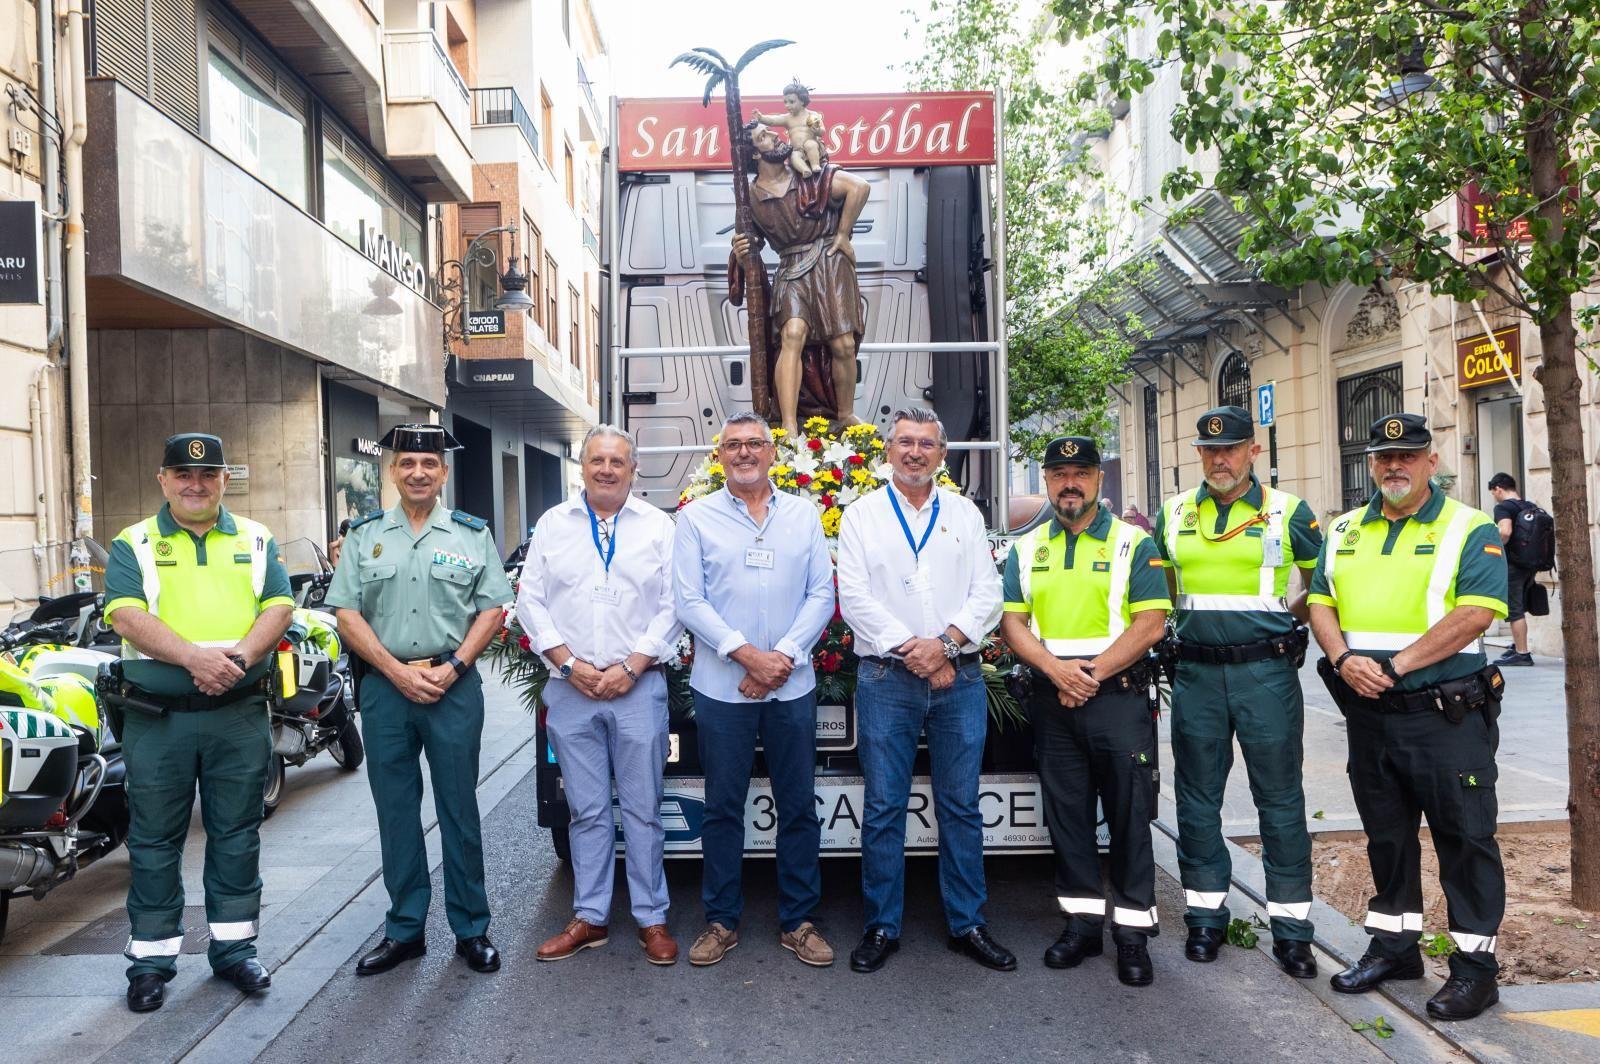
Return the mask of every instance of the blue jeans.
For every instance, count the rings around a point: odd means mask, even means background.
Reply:
[[[776,814],[775,855],[782,931],[791,931],[812,919],[820,900],[820,822],[816,810],[816,707],[814,691],[796,699],[735,703],[716,700],[696,691],[694,695],[699,748],[705,772],[705,803],[702,825],[703,899],[706,920],[736,930],[742,913],[742,869],[746,831],[745,816],[757,737],[761,740],[770,778]]]
[[[902,667],[863,662],[858,673],[856,704],[860,759],[865,780],[862,862],[865,928],[882,928],[891,939],[900,937],[905,875],[904,846],[908,801],[918,738],[925,730],[931,760],[933,797],[938,826],[940,887],[949,933],[959,936],[986,922],[981,911],[987,894],[983,866],[983,828],[979,805],[979,780],[987,727],[987,701],[981,667],[975,663],[959,668],[954,686],[940,691]]]

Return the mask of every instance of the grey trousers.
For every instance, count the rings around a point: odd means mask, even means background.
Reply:
[[[569,834],[575,885],[574,915],[599,927],[609,923],[614,875],[615,824],[612,799],[614,777],[626,850],[626,868],[634,920],[642,927],[665,923],[669,900],[663,868],[664,827],[660,815],[664,769],[669,750],[667,693],[664,672],[653,668],[626,695],[609,701],[594,701],[569,682],[552,675],[542,695],[548,707],[547,734],[556,754],[571,815]]]

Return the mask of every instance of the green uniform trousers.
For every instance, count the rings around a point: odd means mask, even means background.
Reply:
[[[447,919],[457,939],[486,935],[490,920],[476,791],[484,713],[481,677],[475,668],[457,680],[436,704],[418,704],[407,701],[383,675],[369,670],[362,679],[359,694],[368,778],[377,811],[385,885],[391,902],[386,921],[386,937],[407,943],[422,938],[432,894],[421,817],[422,782],[420,756],[426,754],[442,841]]]
[[[123,744],[131,819],[127,842],[131,869],[127,906],[131,925],[128,978],[154,973],[170,980],[174,975],[183,935],[182,855],[198,787],[206,844],[202,879],[210,934],[208,957],[215,971],[255,956],[262,882],[259,876],[260,827],[267,769],[274,751],[265,697],[255,694],[211,711],[169,712],[159,718],[131,710],[126,713]]]
[[[1174,685],[1171,733],[1179,839],[1178,857],[1187,906],[1185,917],[1188,927],[1226,928],[1230,920],[1225,900],[1230,886],[1231,864],[1221,829],[1221,808],[1237,735],[1258,816],[1271,931],[1278,939],[1311,941],[1314,929],[1309,919],[1312,877],[1310,837],[1306,827],[1302,778],[1304,706],[1298,673],[1288,661],[1270,660],[1238,664],[1179,663]]]

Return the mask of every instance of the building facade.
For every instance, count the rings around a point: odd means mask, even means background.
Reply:
[[[1373,493],[1363,454],[1370,423],[1383,414],[1403,410],[1427,416],[1441,457],[1439,479],[1452,495],[1473,506],[1493,510],[1486,482],[1496,471],[1512,474],[1527,497],[1553,511],[1542,388],[1533,375],[1540,361],[1538,328],[1514,312],[1488,301],[1465,304],[1429,295],[1424,285],[1407,283],[1282,290],[1261,283],[1237,256],[1245,222],[1224,199],[1206,191],[1184,208],[1130,215],[1126,230],[1135,237],[1116,304],[1077,310],[1098,323],[1138,321],[1131,379],[1119,393],[1123,495],[1150,515],[1174,493],[1200,484],[1200,466],[1193,446],[1199,414],[1215,404],[1238,403],[1261,420],[1260,386],[1271,384],[1276,431],[1257,431],[1263,451],[1256,473],[1305,498],[1323,521],[1365,503]],[[1162,176],[1181,162],[1207,172],[1207,158],[1185,155],[1168,133],[1168,118],[1177,102],[1177,71],[1168,66],[1095,143],[1105,175],[1123,187],[1157,194]],[[1564,594],[1594,594],[1596,589],[1564,587],[1559,572],[1540,576],[1550,591],[1551,614],[1529,620],[1532,649],[1541,656],[1561,654],[1561,604]],[[1600,408],[1593,364],[1583,371],[1591,499],[1600,499]],[[1429,218],[1439,232],[1458,230],[1458,204],[1446,203]],[[1491,332],[1516,372],[1508,374],[1497,360]],[[1600,539],[1591,513],[1591,538]]]

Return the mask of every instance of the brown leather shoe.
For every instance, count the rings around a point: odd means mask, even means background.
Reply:
[[[792,932],[785,932],[780,935],[780,944],[795,953],[801,961],[811,966],[822,967],[830,966],[834,962],[835,956],[832,948],[810,921],[803,923]]]
[[[556,961],[569,958],[584,949],[602,946],[608,941],[607,928],[590,924],[580,918],[573,918],[562,932],[546,941],[537,951],[536,958],[540,961]]]
[[[713,922],[697,937],[690,949],[689,960],[692,966],[708,966],[719,962],[727,952],[738,945],[738,934],[736,930],[731,930],[718,923]]]
[[[638,935],[639,941],[650,963],[665,966],[673,965],[678,957],[679,947],[668,931],[666,925],[653,925],[639,929]]]

